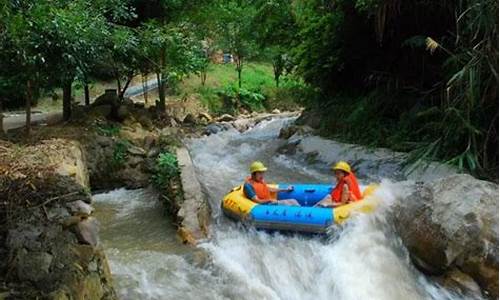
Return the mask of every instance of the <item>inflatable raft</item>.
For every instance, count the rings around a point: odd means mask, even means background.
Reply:
[[[377,198],[371,195],[377,187],[373,184],[368,186],[363,190],[363,199],[359,201],[334,208],[312,207],[332,191],[333,186],[324,184],[293,184],[294,190],[289,192],[280,192],[272,196],[278,199],[296,199],[301,205],[300,207],[271,204],[258,204],[245,197],[242,185],[235,188],[224,197],[221,206],[225,215],[233,219],[253,226],[259,229],[316,233],[325,233],[328,227],[334,224],[340,224],[346,220],[355,212],[369,213],[373,211],[379,202]],[[269,186],[286,188],[289,184],[279,184]]]

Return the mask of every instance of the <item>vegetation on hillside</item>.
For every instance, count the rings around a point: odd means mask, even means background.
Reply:
[[[432,1],[368,0],[267,0],[159,1],[121,0],[103,1],[69,0],[12,1],[0,0],[0,100],[3,104],[26,107],[27,112],[39,96],[60,87],[63,91],[63,108],[65,120],[71,117],[73,87],[80,85],[89,104],[89,84],[95,80],[114,80],[121,100],[133,78],[139,75],[155,74],[159,88],[157,110],[164,113],[166,98],[195,93],[215,113],[292,107],[297,102],[321,113],[321,132],[341,140],[411,152],[412,162],[438,159],[482,177],[497,173],[498,163],[498,0]],[[211,61],[224,53],[232,55],[234,63],[215,66]]]

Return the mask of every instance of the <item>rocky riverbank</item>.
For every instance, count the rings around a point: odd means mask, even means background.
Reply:
[[[161,200],[178,225],[179,236],[183,242],[195,245],[199,239],[207,237],[210,219],[210,211],[197,180],[189,154],[180,141],[183,136],[197,136],[231,128],[243,131],[266,119],[272,118],[274,114],[253,114],[236,119],[228,114],[213,120],[210,115],[193,109],[181,110],[168,116],[160,115],[153,109],[148,109],[129,101],[119,105],[108,95],[104,95],[90,107],[77,107],[72,122],[47,126],[34,127],[31,136],[26,138],[21,130],[10,132],[9,141],[0,144],[0,185],[2,196],[2,225],[0,253],[2,257],[1,272],[0,298],[99,299],[116,299],[106,255],[99,242],[99,225],[92,215],[91,191],[112,189],[122,187],[134,189],[148,186],[159,176],[158,159],[163,152],[177,155],[178,173],[159,186]]]
[[[498,185],[490,182],[478,180],[468,175],[454,175],[426,183],[417,183],[405,182],[403,191],[395,205],[393,214],[395,227],[404,244],[407,248],[415,265],[425,273],[443,278],[451,278],[460,289],[470,296],[479,290],[478,286],[492,299],[498,299],[498,271],[499,267],[498,230],[499,223],[498,214],[499,207],[498,200],[499,192]]]
[[[116,299],[116,294],[113,288],[111,274],[104,251],[99,242],[99,225],[92,215],[91,190],[110,190],[118,187],[137,188],[149,186],[158,171],[158,158],[161,153],[174,151],[180,144],[180,136],[201,131],[194,123],[184,127],[174,125],[173,117],[162,117],[153,110],[129,102],[115,107],[105,101],[89,107],[75,108],[75,117],[71,122],[34,128],[30,137],[26,138],[21,130],[8,133],[11,142],[2,141],[0,147],[0,192],[2,196],[1,205],[0,264],[0,299]],[[173,198],[170,194],[176,194],[178,203],[174,203],[171,207],[183,207],[183,213],[177,218],[182,229],[183,216],[190,214],[190,208],[183,204],[182,185],[178,185],[180,192],[168,188],[162,189],[162,199]],[[171,212],[177,216],[177,208]],[[176,182],[182,179],[177,176]]]
[[[472,298],[484,296],[493,299],[498,299],[498,270],[499,266],[498,239],[498,201],[499,193],[498,184],[479,180],[469,175],[461,174],[449,166],[434,162],[417,168],[409,172],[405,160],[407,154],[395,152],[383,148],[368,149],[358,145],[351,145],[319,137],[311,126],[318,127],[317,119],[307,114],[293,124],[281,130],[280,137],[284,142],[279,151],[284,154],[291,155],[297,159],[305,161],[314,169],[328,172],[328,167],[334,162],[340,159],[349,161],[360,178],[367,183],[382,178],[394,180],[394,190],[398,191],[396,200],[389,211],[389,216],[408,251],[412,261],[417,268],[454,291]]]
[[[35,299],[39,298],[58,299],[116,299],[107,259],[98,241],[98,225],[92,214],[91,198],[88,173],[82,149],[78,142],[59,139],[45,140],[35,146],[21,146],[2,141],[0,156],[0,191],[2,198],[1,264],[2,284],[0,291],[1,298],[12,299]]]

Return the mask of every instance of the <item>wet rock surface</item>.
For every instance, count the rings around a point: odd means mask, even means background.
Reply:
[[[6,240],[0,248],[5,257],[0,265],[0,279],[4,284],[2,288],[7,299],[63,299],[116,299],[110,274],[103,271],[108,269],[107,260],[98,243],[97,227],[91,216],[93,210],[90,201],[88,172],[80,145],[76,142],[57,140],[44,140],[40,145],[24,146],[4,144],[0,156],[0,169],[4,170],[0,176],[0,189],[7,197],[6,202],[11,204],[8,217],[2,220],[1,238]],[[83,244],[89,244],[86,253],[77,251]]]
[[[498,185],[490,182],[478,180],[468,175],[454,175],[433,182],[410,185],[397,203],[394,210],[394,224],[414,263],[418,268],[429,274],[442,275],[456,268],[476,281],[483,290],[493,298],[498,298]]]
[[[183,202],[178,204],[177,218],[180,226],[178,233],[183,241],[190,244],[196,244],[196,241],[207,236],[208,232],[208,226],[210,217],[209,208],[203,195],[200,184],[198,181],[191,158],[187,149],[182,147],[177,149],[176,153],[180,170],[180,176],[183,193]]]

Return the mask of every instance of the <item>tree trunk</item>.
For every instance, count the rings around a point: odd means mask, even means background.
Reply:
[[[72,98],[72,81],[69,81],[63,84],[63,120],[68,121],[71,117],[71,112]]]
[[[147,74],[141,74],[142,84],[143,91],[143,95],[145,103],[146,105],[148,102],[148,87]]]
[[[87,83],[84,83],[84,89],[85,101],[85,105],[88,106],[90,105],[90,98],[89,87]]]
[[[242,86],[242,77],[241,79],[242,71],[242,57],[238,55],[238,57],[236,63],[238,75],[238,85],[240,89]]]
[[[0,136],[1,138],[4,134],[3,119],[4,119],[3,110],[3,98],[0,98]]]
[[[274,76],[277,89],[279,86],[279,81],[281,73],[281,71],[278,67],[276,63],[273,63],[273,68]]]
[[[121,90],[121,84],[120,77],[118,74],[116,77],[117,85],[117,90],[119,94]]]
[[[238,85],[240,89],[242,87],[241,76],[242,70],[239,66],[237,69],[238,75]]]
[[[205,86],[206,81],[207,77],[207,72],[208,71],[204,70],[202,72],[201,70],[200,77],[202,86]]]
[[[166,105],[164,104],[166,103],[165,98],[165,85],[162,79],[163,79],[160,73],[157,73],[158,89],[159,96],[159,100],[157,109],[161,111],[163,113],[165,110]]]
[[[27,80],[27,90],[25,107],[26,119],[25,130],[26,128],[26,135],[29,136],[31,131],[31,106],[33,94],[32,88],[32,84],[31,80]]]
[[[118,94],[120,101],[123,101],[124,95],[130,83],[133,78],[133,76],[129,77],[128,77],[124,87],[123,90],[119,90],[119,96]]]

